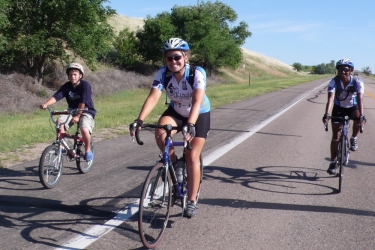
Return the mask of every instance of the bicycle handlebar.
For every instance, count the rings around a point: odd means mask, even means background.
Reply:
[[[86,111],[89,109],[87,108],[79,108],[73,109],[69,111],[70,110],[64,110],[60,111],[56,110],[54,111],[47,107],[47,110],[50,114],[51,119],[54,124],[57,124],[57,120],[56,120],[52,117],[55,115],[69,115],[69,114],[73,116],[76,113],[80,111]],[[65,121],[65,122],[61,123],[65,125],[68,120],[68,116]]]
[[[167,133],[167,137],[168,135],[170,136],[171,131],[176,130],[183,130],[183,127],[177,126],[173,126],[170,124],[161,125],[155,124],[142,124],[141,128],[159,128],[165,130]],[[139,135],[139,129],[137,129],[137,126],[133,126],[135,137],[136,140],[139,145],[143,145],[144,144]],[[185,142],[184,145],[188,150],[192,150],[192,147],[191,147],[189,142]]]
[[[367,121],[366,120],[363,116],[359,118],[353,118],[355,119],[349,118],[349,116],[342,117],[336,116],[328,116],[328,120],[332,119],[335,119],[347,122],[350,120],[360,120],[360,133],[363,133],[364,128],[363,125],[363,121]],[[327,120],[327,123],[324,124],[325,131],[328,131],[328,124],[327,126],[328,122]]]

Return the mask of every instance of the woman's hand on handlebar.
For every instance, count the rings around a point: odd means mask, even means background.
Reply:
[[[322,122],[326,125],[330,119],[330,115],[327,113],[325,114],[324,115],[322,119]]]
[[[189,142],[195,137],[196,133],[194,124],[190,123],[186,125],[183,128],[183,133],[184,139],[185,141],[189,141]]]
[[[139,119],[135,119],[134,122],[129,125],[129,128],[130,136],[133,137],[135,136],[135,129],[136,129],[140,130],[143,124],[143,121]]]

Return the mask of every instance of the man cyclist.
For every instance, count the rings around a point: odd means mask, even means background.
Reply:
[[[184,139],[185,141],[189,141],[193,150],[186,150],[185,154],[188,178],[187,183],[188,191],[188,200],[184,216],[191,218],[197,213],[196,198],[200,183],[200,156],[210,128],[210,103],[205,93],[206,85],[206,74],[204,69],[200,67],[195,67],[194,79],[189,78],[192,68],[188,61],[190,54],[188,42],[178,38],[171,38],[164,43],[162,50],[167,66],[161,67],[156,74],[149,94],[145,101],[138,117],[134,123],[130,125],[130,135],[134,136],[133,125],[139,127],[150,113],[156,105],[161,96],[163,88],[165,89],[170,100],[169,106],[159,119],[158,124],[162,125],[169,124],[173,126],[186,126],[188,132]],[[161,129],[156,129],[155,134],[156,143],[161,150],[164,148],[165,132]],[[169,151],[170,157],[173,162],[177,161],[173,148]],[[165,84],[165,78],[167,73],[172,75]],[[173,136],[178,131],[172,131]],[[188,81],[193,80],[193,82]]]
[[[90,146],[92,130],[93,130],[95,124],[94,120],[96,113],[92,99],[92,92],[90,83],[82,79],[84,74],[84,70],[82,65],[78,63],[70,63],[66,70],[69,81],[62,85],[56,93],[43,104],[39,105],[41,109],[45,109],[49,106],[64,98],[65,96],[68,106],[68,110],[72,110],[77,108],[82,109],[87,108],[87,111],[79,111],[73,116],[62,115],[58,119],[61,123],[67,120],[65,127],[61,125],[61,131],[64,132],[69,129],[69,126],[75,123],[78,123],[85,146],[85,160],[90,162],[93,158],[93,154]]]
[[[332,116],[339,116],[341,117],[348,116],[352,119],[356,119],[353,122],[353,127],[352,136],[350,139],[350,150],[355,151],[358,149],[357,140],[357,136],[359,132],[361,124],[360,120],[365,120],[363,113],[364,109],[363,104],[364,84],[362,80],[354,78],[351,74],[354,69],[354,63],[347,59],[341,59],[336,64],[336,69],[338,70],[338,74],[330,82],[328,86],[328,99],[325,110],[325,113],[322,120],[325,125],[328,122],[330,115],[329,116],[333,103]],[[338,145],[341,131],[343,124],[337,120],[332,119],[331,123],[332,127],[332,137],[330,146],[331,162],[327,171],[330,175],[336,174],[336,158]]]

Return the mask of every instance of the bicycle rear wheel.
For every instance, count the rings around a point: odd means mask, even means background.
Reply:
[[[346,165],[348,160],[349,155],[348,154],[349,147],[347,137],[345,136],[341,136],[338,147],[338,165],[339,163],[337,174],[339,178],[339,182],[338,191],[340,193],[342,189],[343,173],[344,165]]]
[[[91,169],[92,165],[94,161],[95,156],[93,143],[91,140],[90,145],[90,147],[93,154],[93,156],[92,160],[87,162],[84,158],[85,154],[84,146],[82,146],[82,152],[78,152],[78,150],[77,149],[77,154],[81,155],[80,156],[76,158],[76,165],[79,172],[83,174],[88,173]]]
[[[55,187],[61,178],[63,166],[63,159],[61,151],[60,153],[59,145],[54,144],[49,146],[43,151],[43,152],[39,162],[39,178],[44,187],[49,189]]]
[[[152,249],[158,244],[161,239],[167,225],[170,213],[170,209],[172,201],[172,183],[170,174],[168,170],[166,177],[162,178],[162,175],[165,174],[165,167],[163,163],[158,163],[152,168],[147,177],[143,187],[139,205],[139,214],[138,223],[140,238],[145,247]],[[165,182],[162,180],[165,179]]]

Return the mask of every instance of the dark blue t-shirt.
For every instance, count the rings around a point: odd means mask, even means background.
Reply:
[[[91,86],[89,82],[84,80],[81,80],[78,86],[74,87],[73,86],[73,85],[70,81],[61,86],[59,90],[53,95],[53,96],[57,102],[65,97],[68,104],[68,108],[69,108],[73,109],[78,108],[79,103],[84,103],[86,108],[89,110],[85,111],[84,112],[84,113],[88,113],[92,115],[93,119],[95,117],[96,113],[92,99],[92,93]]]

